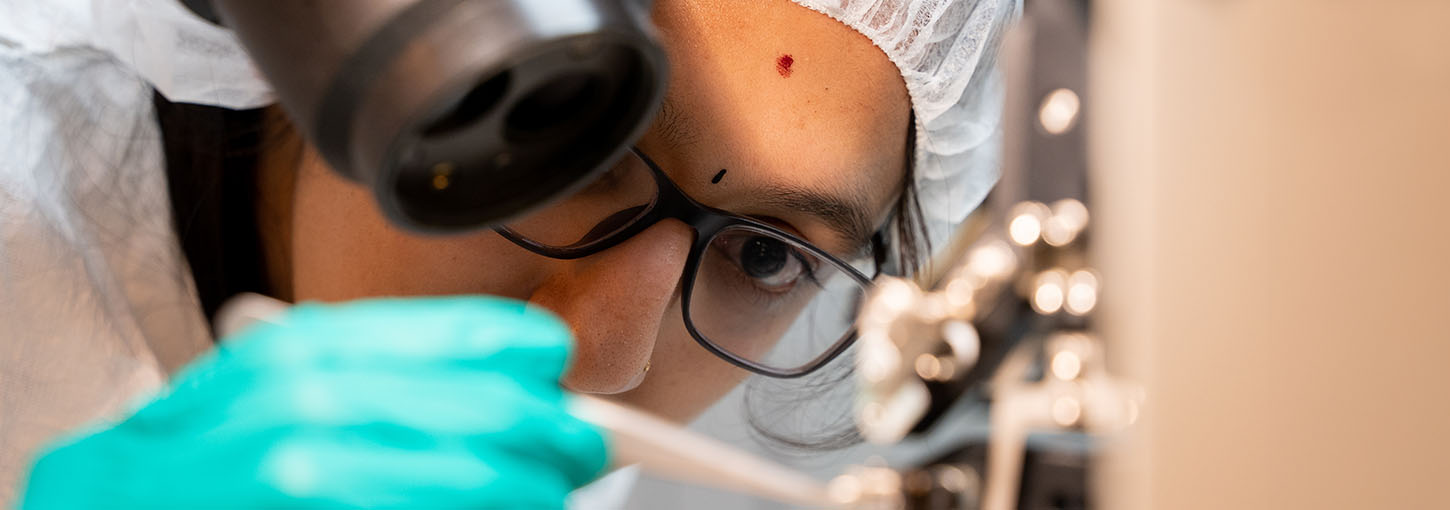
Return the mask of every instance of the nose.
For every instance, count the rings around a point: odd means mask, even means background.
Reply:
[[[562,382],[566,388],[583,393],[617,393],[631,389],[641,381],[662,325],[667,321],[680,321],[678,287],[693,235],[688,226],[676,220],[666,220],[652,226],[622,243],[600,253],[558,265],[530,296],[530,301],[557,313],[571,326],[576,338],[575,356]]]

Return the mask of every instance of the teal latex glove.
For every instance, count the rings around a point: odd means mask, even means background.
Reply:
[[[31,510],[95,508],[271,508],[279,507],[562,508],[568,492],[594,479],[607,464],[606,444],[598,430],[564,412],[565,396],[558,383],[571,352],[570,330],[552,315],[517,301],[472,297],[364,301],[338,306],[308,304],[295,307],[277,323],[251,327],[177,374],[168,390],[122,422],[58,444],[35,462],[21,506]]]

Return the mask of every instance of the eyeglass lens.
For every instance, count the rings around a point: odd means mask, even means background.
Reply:
[[[834,262],[819,255],[796,239],[749,225],[731,225],[714,234],[706,243],[696,242],[697,262],[685,281],[691,282],[684,312],[687,321],[706,342],[734,356],[775,371],[791,372],[816,363],[820,357],[834,351],[850,330],[864,285]],[[645,216],[657,202],[659,187],[649,166],[635,154],[629,153],[601,178],[577,194],[508,225],[513,234],[549,248],[578,248],[611,236]]]
[[[768,368],[781,371],[791,371],[811,365],[817,358],[832,351],[850,330],[863,289],[862,284],[838,266],[793,240],[768,231],[747,226],[731,226],[716,234],[700,256],[686,313],[691,325],[720,349]]]
[[[507,225],[508,229],[517,235],[542,245],[555,248],[574,248],[584,246],[607,237],[628,226],[647,213],[657,197],[658,189],[651,169],[636,155],[629,153],[599,178],[575,194],[557,203],[545,207]]]

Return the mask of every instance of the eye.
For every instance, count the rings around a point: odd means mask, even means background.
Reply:
[[[779,293],[788,292],[803,275],[809,277],[810,269],[799,252],[787,243],[770,237],[754,235],[755,236],[723,236],[717,240],[726,244],[725,250],[734,264],[762,290]]]

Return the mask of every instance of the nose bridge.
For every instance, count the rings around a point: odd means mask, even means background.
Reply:
[[[530,300],[557,313],[568,322],[576,335],[577,357],[565,380],[567,386],[577,391],[608,393],[626,390],[643,368],[654,348],[655,342],[666,322],[682,320],[677,314],[671,314],[693,237],[691,230],[682,222],[664,218],[617,245],[589,256],[564,262],[547,281],[536,290]]]
[[[672,265],[677,265],[675,277],[678,279],[698,230],[677,215],[663,215],[655,218],[639,231],[616,245],[592,255],[579,259],[574,262],[590,271],[595,266],[613,267],[617,269],[630,269],[624,266],[646,266],[657,269]]]

